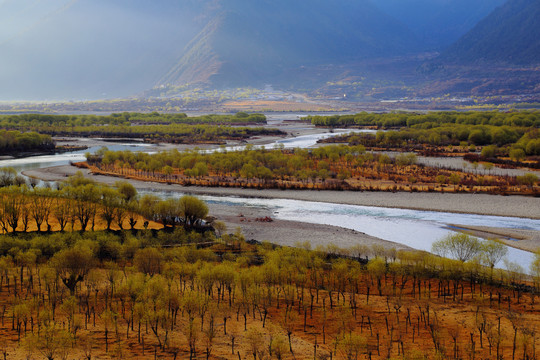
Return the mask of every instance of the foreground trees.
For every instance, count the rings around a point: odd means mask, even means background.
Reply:
[[[0,236],[0,295],[7,300],[0,308],[0,333],[5,341],[6,352],[15,357],[36,356],[51,359],[74,358],[155,358],[296,359],[479,358],[534,358],[540,339],[533,331],[540,321],[534,294],[516,274],[495,270],[491,278],[489,267],[441,258],[420,252],[398,252],[378,247],[357,247],[351,251],[334,247],[315,251],[264,244],[251,246],[243,241],[241,234],[229,234],[218,240],[210,233],[194,235],[179,227],[174,233],[145,231],[117,233],[97,232],[19,235],[20,241],[9,235]]]
[[[91,249],[83,245],[63,250],[56,254],[51,260],[51,262],[59,277],[67,288],[69,289],[71,294],[74,295],[77,285],[84,280],[94,265],[94,255]]]
[[[208,214],[208,206],[201,200],[193,196],[185,195],[178,199],[173,199],[161,200],[157,197],[152,195],[144,195],[140,202],[140,206],[141,210],[146,217],[151,218],[167,227],[168,226],[172,227],[180,225],[187,229],[199,228],[203,225],[203,221]]]
[[[156,197],[147,195],[139,199],[136,189],[128,182],[116,182],[117,188],[102,187],[78,174],[61,184],[59,190],[44,188],[28,189],[25,185],[0,188],[0,233],[10,233],[32,231],[44,232],[73,230],[86,231],[104,227],[108,231],[128,229],[134,230],[136,226],[143,227],[145,223],[142,216],[171,228],[182,226],[187,230],[196,228],[202,230],[212,230],[203,222],[208,214],[208,208],[204,202],[193,196],[186,196],[176,199],[162,200]]]

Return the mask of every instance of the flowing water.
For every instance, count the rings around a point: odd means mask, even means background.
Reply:
[[[280,199],[258,199],[227,196],[222,197],[212,196],[201,196],[209,203],[263,208],[271,211],[276,219],[291,220],[309,223],[332,225],[352,229],[380,238],[409,246],[416,249],[430,251],[432,243],[452,232],[446,224],[454,224],[540,230],[540,220],[467,214],[461,214],[388,208],[360,206]],[[102,147],[92,147],[86,150],[53,155],[38,156],[0,161],[0,167],[12,166],[19,171],[68,164],[74,161],[82,161],[86,152],[94,153]],[[282,146],[286,148],[307,147],[315,146],[317,140],[350,131],[346,130],[337,130],[332,133],[313,134],[280,140],[266,147]],[[509,247],[508,259],[520,265],[527,271],[534,256],[530,253]],[[139,143],[112,143],[107,147],[112,150],[123,150],[157,152],[156,146]],[[180,193],[158,192],[161,197],[179,196]],[[243,149],[237,146],[224,148],[228,151]],[[339,239],[328,239],[334,242],[339,246]]]
[[[201,196],[201,198],[210,204],[230,205],[261,208],[271,211],[276,219],[296,221],[337,226],[354,230],[383,239],[406,245],[415,249],[430,251],[432,243],[453,232],[447,224],[458,224],[462,225],[499,227],[540,231],[540,220],[520,218],[429,211],[349,205],[282,199],[271,199],[235,197]],[[532,253],[509,247],[507,259],[520,265],[527,271],[534,258]],[[153,194],[166,198],[181,196],[176,192],[153,192]],[[333,242],[339,247],[339,239],[329,239],[329,243]]]

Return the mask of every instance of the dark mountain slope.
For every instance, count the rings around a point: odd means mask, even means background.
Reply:
[[[416,51],[419,46],[413,34],[403,25],[383,13],[368,0],[298,0],[293,2],[286,0],[222,0],[214,10],[213,16],[208,24],[186,48],[183,55],[175,66],[159,81],[158,85],[170,84],[181,85],[186,83],[209,82],[217,86],[242,86],[276,82],[284,71],[294,67],[313,66],[328,63],[340,63],[373,57],[401,55]]]
[[[498,6],[504,3],[507,0],[372,0],[375,5],[388,14],[394,17],[410,28],[418,37],[423,43],[426,49],[443,49],[456,41],[474,27],[479,21],[485,17]]]
[[[480,22],[469,32],[446,50],[440,57],[441,61],[461,64],[485,62],[490,63],[501,63],[523,65],[540,63],[540,0],[510,0],[502,6],[498,8]]]

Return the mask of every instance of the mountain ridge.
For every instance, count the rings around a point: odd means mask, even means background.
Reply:
[[[166,75],[159,80],[157,85],[173,84],[178,85],[187,79],[197,80],[202,83],[210,82],[219,86],[229,86],[246,85],[251,77],[257,85],[275,81],[284,71],[296,67],[320,65],[324,63],[342,63],[353,60],[381,56],[402,54],[416,50],[419,46],[412,33],[399,23],[383,13],[369,1],[336,0],[332,2],[318,0],[312,1],[300,0],[291,5],[284,0],[271,2],[263,0],[255,0],[244,6],[238,6],[242,1],[220,2],[221,9],[202,31],[194,39],[186,49],[185,53]],[[201,76],[190,73],[201,68],[189,63],[196,59],[204,59],[204,63],[211,62],[212,75],[203,70]],[[337,1],[341,6],[334,6]]]
[[[463,64],[468,63],[496,63],[521,65],[540,64],[540,0],[510,0],[496,9],[481,21],[470,31],[449,47],[442,53],[440,59],[444,62]]]

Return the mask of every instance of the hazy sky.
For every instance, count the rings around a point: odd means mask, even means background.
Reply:
[[[0,79],[0,99],[43,98],[48,99],[69,96],[72,92],[74,98],[93,98],[132,94],[153,86],[155,79],[168,69],[180,55],[185,44],[196,32],[188,22],[188,15],[178,10],[177,1],[163,0],[157,8],[154,1],[132,0],[0,0]]]

